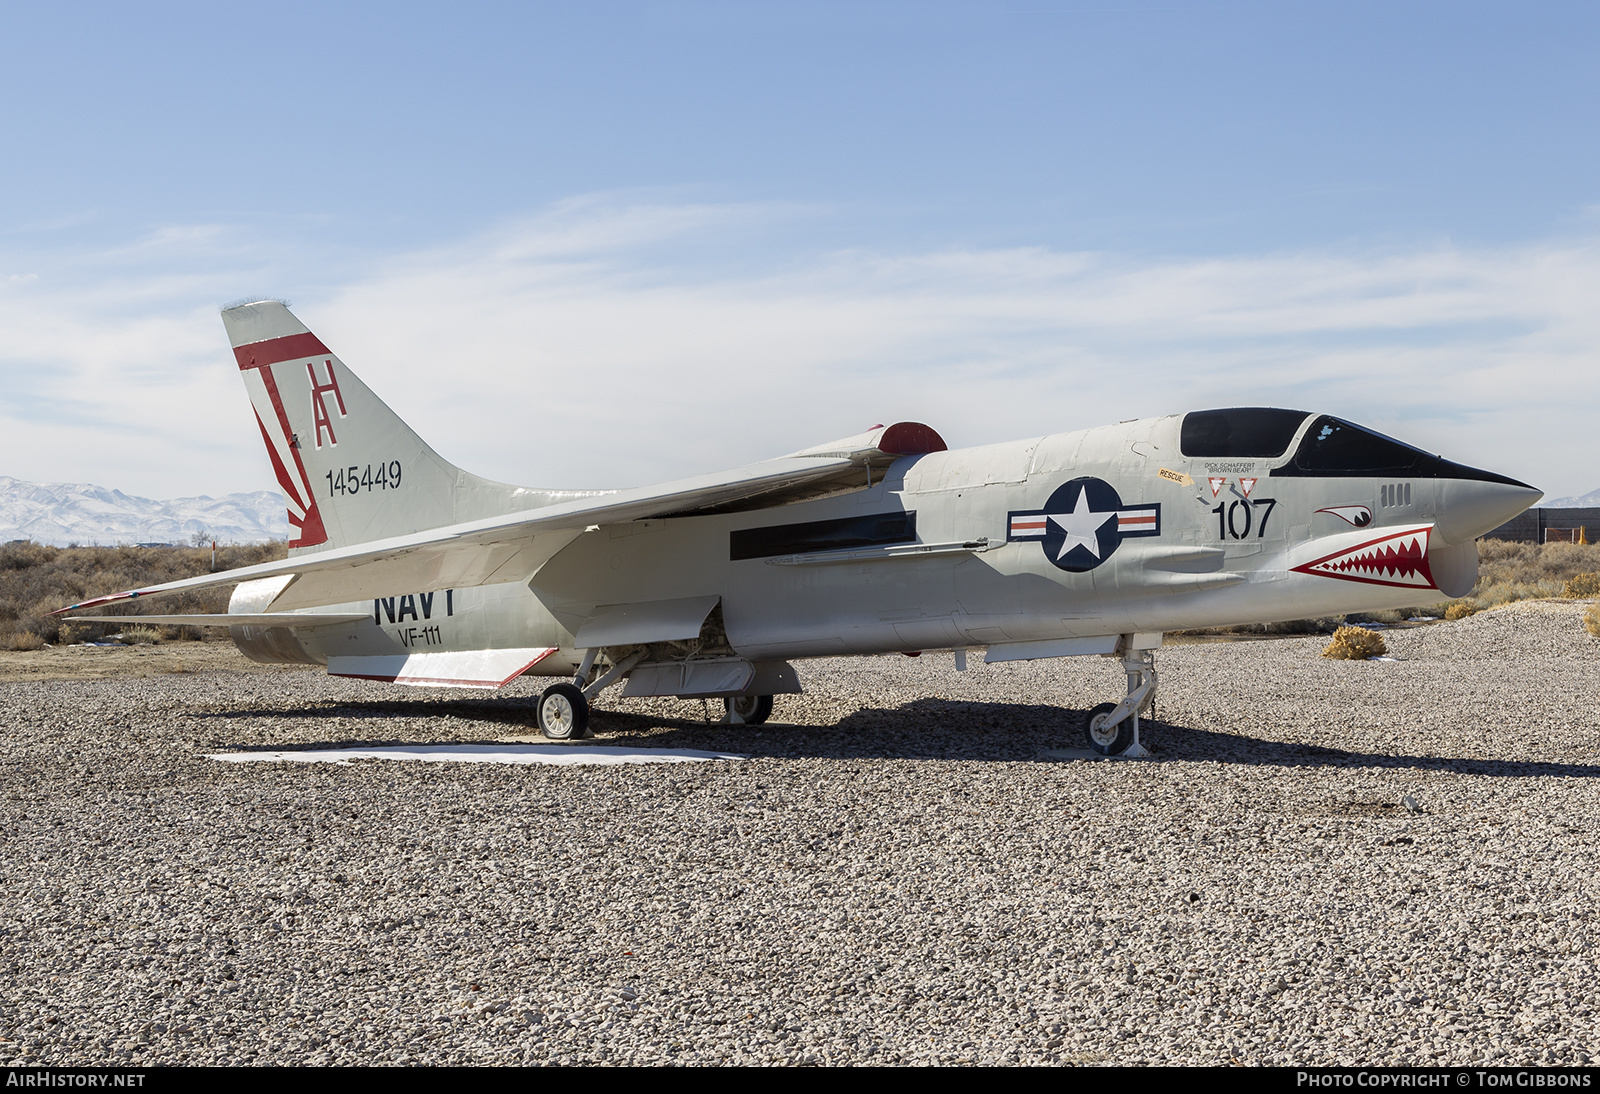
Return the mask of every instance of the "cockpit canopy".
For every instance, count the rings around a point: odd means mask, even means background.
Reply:
[[[1180,446],[1183,455],[1192,457],[1227,458],[1276,458],[1285,453],[1300,426],[1308,416],[1308,412],[1273,408],[1231,408],[1192,412],[1185,416],[1181,429]]]
[[[1336,417],[1321,414],[1310,424],[1288,462],[1269,471],[1272,476],[1454,478],[1496,482],[1525,487],[1525,483],[1494,473],[1458,464]],[[1232,408],[1187,413],[1181,425],[1180,446],[1183,456],[1218,459],[1276,459],[1284,455],[1310,413],[1301,411],[1273,408]]]

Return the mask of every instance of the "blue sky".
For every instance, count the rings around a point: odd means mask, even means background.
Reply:
[[[157,497],[272,487],[214,310],[246,294],[278,294],[448,457],[484,474],[536,485],[617,486],[745,462],[901,416],[929,420],[955,444],[980,443],[1201,406],[1266,402],[1332,411],[1564,494],[1600,486],[1586,441],[1599,397],[1600,7],[1576,4],[1054,4],[658,4],[382,6],[10,6],[0,50],[0,422],[14,439],[0,473],[41,481],[91,481]]]

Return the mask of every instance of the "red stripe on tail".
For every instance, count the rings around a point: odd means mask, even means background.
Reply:
[[[240,369],[260,368],[284,361],[331,353],[314,334],[309,332],[248,344],[235,348],[234,353]]]

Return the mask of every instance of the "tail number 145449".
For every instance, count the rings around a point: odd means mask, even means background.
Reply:
[[[400,486],[402,477],[402,466],[397,459],[383,463],[362,467],[355,465],[327,472],[330,497],[336,494],[354,495],[363,491],[396,489]]]

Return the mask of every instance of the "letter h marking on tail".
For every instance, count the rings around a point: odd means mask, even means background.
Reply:
[[[311,384],[311,397],[315,434],[315,447],[320,450],[323,446],[323,433],[326,429],[330,445],[337,445],[337,440],[329,413],[323,397],[330,391],[334,394],[341,419],[347,416],[346,411],[330,359],[326,361],[327,383],[319,385],[313,362],[306,362]]]

